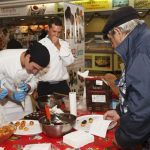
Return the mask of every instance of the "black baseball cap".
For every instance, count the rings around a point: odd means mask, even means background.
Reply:
[[[130,6],[125,6],[127,7],[122,7],[118,9],[114,10],[110,17],[109,16],[108,20],[105,25],[102,31],[102,32],[105,38],[106,37],[107,37],[108,32],[113,29],[113,28],[125,23],[129,21],[134,19],[138,19],[139,17],[138,13],[134,8]]]

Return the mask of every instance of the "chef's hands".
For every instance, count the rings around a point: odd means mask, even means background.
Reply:
[[[17,91],[15,91],[11,94],[11,98],[16,101],[20,102],[24,101],[27,94],[30,89],[30,86],[23,81],[22,81],[18,84]]]
[[[21,102],[25,100],[27,94],[30,90],[31,89],[30,85],[26,83],[23,81],[22,81],[18,84],[17,89],[17,91],[15,91],[11,94],[11,98],[16,101],[19,102]]]
[[[27,93],[28,93],[29,89],[30,91],[30,86],[23,81],[21,81],[18,85],[18,89],[19,91],[23,91]]]
[[[22,91],[16,91],[12,93],[11,94],[11,99],[16,100],[14,101],[20,102],[24,101],[27,94],[26,92]]]
[[[0,88],[0,100],[4,99],[6,96],[7,96],[13,100],[20,102],[25,100],[25,98],[27,94],[30,89],[30,86],[29,85],[22,81],[21,81],[18,86],[16,91],[12,91],[6,88]]]
[[[54,44],[59,50],[61,46],[59,42],[59,37],[55,36],[53,36],[50,38],[53,44]]]
[[[0,88],[0,100],[4,99],[8,94],[8,90],[5,88]]]

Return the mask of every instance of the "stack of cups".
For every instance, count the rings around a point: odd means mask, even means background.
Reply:
[[[71,92],[69,93],[70,107],[70,114],[72,114],[76,116],[77,116],[77,103],[76,96],[76,92]]]

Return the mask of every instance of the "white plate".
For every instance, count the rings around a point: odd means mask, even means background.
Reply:
[[[29,128],[28,129],[27,131],[23,130],[20,130],[18,126],[14,134],[19,135],[32,135],[37,134],[42,132],[42,129],[40,125],[39,121],[35,120],[24,120],[26,122],[25,127]],[[35,123],[31,126],[29,125],[30,121],[33,121]],[[19,122],[23,121],[23,120],[19,120]],[[13,122],[15,123],[18,121]]]
[[[76,119],[76,122],[74,127],[76,130],[80,130],[87,131],[88,132],[92,123],[95,119],[102,119],[103,121],[103,115],[83,115],[85,116],[81,116]],[[117,121],[116,123],[110,124],[110,127],[109,125],[108,130],[112,129],[113,128],[117,125]]]

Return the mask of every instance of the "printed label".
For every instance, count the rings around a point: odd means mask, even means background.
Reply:
[[[92,95],[92,102],[97,102],[106,103],[106,95]]]

